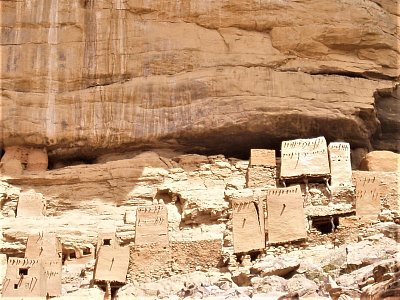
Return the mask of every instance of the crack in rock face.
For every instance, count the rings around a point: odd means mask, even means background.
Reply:
[[[399,75],[395,5],[393,1],[368,1],[364,2],[338,1],[289,1],[245,2],[236,0],[227,5],[217,2],[180,3],[153,1],[138,3],[131,1],[75,1],[54,0],[49,3],[39,0],[35,6],[30,1],[6,2],[2,4],[2,58],[2,99],[1,148],[17,145],[47,147],[50,157],[69,159],[80,155],[83,159],[90,160],[101,154],[131,149],[165,146],[172,149],[205,154],[222,153],[243,158],[251,147],[277,148],[282,140],[301,137],[325,136],[328,141],[346,140],[354,148],[394,150],[393,137],[398,126],[393,116],[399,100],[391,91]],[[312,18],[304,11],[313,11]]]

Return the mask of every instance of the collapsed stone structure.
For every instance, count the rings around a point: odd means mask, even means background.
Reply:
[[[207,268],[218,267],[221,259],[222,239],[190,240],[178,240],[170,241],[168,229],[168,215],[166,206],[162,204],[155,204],[146,206],[139,206],[137,209],[135,237],[135,241],[130,253],[130,267],[129,274],[131,278],[140,281],[146,280],[146,278],[162,278],[167,276],[173,272],[188,272],[193,271],[200,267]]]
[[[166,247],[156,243],[144,246],[131,246],[129,276],[133,279],[139,281],[146,281],[150,279],[154,280],[168,277],[174,274],[187,273],[195,271],[200,268],[205,269],[216,268],[220,266],[222,251],[222,239],[201,239],[203,240],[181,241],[173,241]]]
[[[274,187],[276,186],[277,170],[275,150],[263,149],[251,149],[250,158],[248,167],[246,175],[246,186],[250,188],[255,187],[264,187],[269,186]]]

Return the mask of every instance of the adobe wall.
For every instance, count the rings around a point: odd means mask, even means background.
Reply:
[[[79,247],[74,245],[66,247],[63,248],[63,264],[67,265],[76,264],[85,264],[95,259],[96,248],[91,244],[83,244],[85,245],[80,245]]]
[[[3,282],[6,274],[7,266],[7,255],[5,254],[1,254],[0,252],[0,291],[2,288]]]
[[[62,249],[62,245],[59,239],[54,235],[50,234],[46,234],[42,235],[39,234],[37,235],[28,236],[26,246],[25,257],[30,258],[39,258],[53,260],[61,260]]]
[[[94,281],[107,281],[123,283],[126,282],[126,277],[129,264],[130,254],[130,249],[127,247],[113,247],[101,246],[98,254],[95,266],[94,273]]]
[[[7,269],[5,278],[3,282],[3,286],[2,293],[3,297],[37,297],[46,295],[46,282],[44,274],[44,269],[39,259],[18,258],[10,257],[7,264]],[[27,274],[20,276],[20,269],[25,269]]]
[[[305,184],[300,184],[301,191],[304,203],[304,211],[307,216],[325,216],[330,215],[351,213],[355,211],[355,190],[353,187],[343,188],[331,194],[329,188],[323,183],[308,183],[307,188]],[[265,197],[267,190],[272,189],[271,188],[261,188],[253,189],[254,196]],[[296,183],[292,185],[287,185],[290,187],[297,185]]]
[[[29,192],[25,192],[20,194],[17,206],[17,212],[16,216],[19,217],[39,217],[44,215],[45,213],[46,203],[44,198],[42,194],[41,193]]]
[[[352,185],[352,174],[351,161],[350,144],[342,142],[331,142],[328,147],[331,173],[331,185],[333,189],[338,189],[347,187]]]
[[[264,217],[263,205],[261,201],[255,201],[252,196],[232,200],[232,220],[233,236],[234,252],[238,253],[261,249],[265,247]]]
[[[269,243],[280,243],[298,240],[306,238],[307,234],[305,220],[306,219],[303,206],[303,196],[299,185],[295,185],[287,188],[271,189],[267,191],[266,203],[268,240]]]
[[[326,141],[324,137],[317,137],[319,138],[307,139],[299,139],[287,141],[283,141],[281,147],[281,165],[280,176],[284,179],[296,178],[306,176],[330,176],[330,169],[328,157],[328,153]]]
[[[178,271],[189,272],[195,271],[198,266],[204,269],[214,268],[218,266],[220,262],[221,258],[222,250],[222,241],[218,239],[214,240],[187,241],[183,242],[172,242],[170,247],[171,247],[173,263],[177,266],[173,267],[178,269]]]
[[[259,166],[255,166],[251,167],[249,166],[246,173],[246,187],[250,188],[269,187],[275,187],[276,185],[276,167]]]
[[[140,246],[130,246],[130,264],[128,272],[131,278],[140,281],[145,281],[145,278],[152,278],[157,279],[166,277],[172,273],[172,264],[173,264],[171,251],[171,247],[164,247],[157,245],[144,245]]]
[[[136,212],[137,212],[135,228],[135,245],[140,245],[156,243],[162,245],[168,245],[169,240],[168,237],[168,218],[167,209],[165,205],[151,205],[147,206],[141,206],[137,208]]]
[[[377,181],[377,191],[379,194],[380,203],[381,207],[381,211],[386,210],[390,210],[395,212],[400,210],[399,203],[400,196],[399,193],[399,175],[395,172],[384,172],[362,171],[353,171],[353,182],[365,180],[363,179],[368,179],[372,180],[374,177]]]
[[[42,259],[42,263],[44,270],[44,275],[46,282],[45,286],[46,294],[48,293],[51,297],[61,296],[62,272],[62,264],[61,259],[54,260],[48,259]]]
[[[98,253],[101,246],[102,247],[107,247],[114,248],[118,246],[119,245],[117,240],[116,233],[114,232],[99,232],[98,235],[97,239],[96,252],[96,257]],[[110,244],[108,245],[104,244],[105,240],[109,240]]]

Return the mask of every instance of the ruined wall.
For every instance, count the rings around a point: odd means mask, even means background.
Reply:
[[[164,142],[171,147],[218,152],[245,154],[253,146],[277,145],[282,139],[323,135],[329,140],[345,139],[355,146],[369,147],[371,138],[380,125],[375,113],[374,92],[382,89],[390,90],[398,74],[397,13],[396,1],[341,1],[337,0],[267,1],[175,1],[69,0],[1,1],[1,124],[1,144],[6,146],[19,145],[47,146],[51,157],[62,159],[68,156],[93,156],[110,149],[114,150]]]
[[[246,175],[246,186],[250,188],[265,187],[267,186],[274,187],[276,186],[277,168],[275,150],[265,149],[251,149],[250,154],[249,164]]]
[[[169,247],[165,247],[158,245],[136,246],[131,246],[129,273],[131,279],[142,281],[146,278],[158,279],[170,276],[174,274],[186,273],[194,271],[198,268],[205,269],[214,268],[219,266],[221,260],[222,240],[199,240],[197,241],[177,241],[171,242]]]

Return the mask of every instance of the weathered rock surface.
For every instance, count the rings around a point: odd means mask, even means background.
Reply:
[[[277,259],[272,256],[271,257],[267,257],[262,261],[253,265],[251,269],[251,273],[258,274],[262,277],[275,275],[280,276],[284,276],[296,270],[300,266],[300,262],[295,259],[285,258],[281,258]]]
[[[395,0],[341,1],[241,1],[186,1],[182,2],[119,0],[86,1],[76,0],[1,1],[1,86],[1,144],[46,146],[52,159],[64,159],[71,157],[93,158],[112,149],[126,149],[163,143],[171,147],[204,151],[247,155],[251,146],[277,146],[282,139],[323,135],[329,140],[344,139],[354,146],[370,147],[372,135],[380,128],[374,105],[374,93],[378,90],[391,90],[398,73],[398,9]]]
[[[400,225],[392,222],[385,222],[381,223],[378,223],[375,227],[380,231],[387,237],[391,238],[398,242],[400,242]]]
[[[361,297],[365,299],[371,299],[375,300],[382,299],[398,299],[400,296],[399,279],[400,281],[400,273],[398,270],[397,272],[385,280],[376,284],[368,286],[362,293]]]
[[[394,172],[400,172],[400,154],[395,153],[390,151],[372,151],[366,155],[360,164],[360,170],[369,171]]]
[[[398,153],[400,152],[400,121],[398,117],[400,114],[400,85],[396,85],[393,89],[382,90],[378,91],[375,95],[375,100],[377,111],[377,116],[380,121],[381,125],[381,129],[376,135],[374,139],[374,148],[381,150],[389,150],[394,151]]]
[[[287,287],[289,292],[292,293],[296,293],[301,297],[314,297],[318,296],[318,293],[317,293],[319,289],[318,285],[314,282],[306,278],[304,275],[297,274],[290,278],[287,282]]]
[[[282,277],[274,275],[270,276],[266,276],[261,278],[260,277],[256,277],[252,278],[251,283],[252,286],[254,291],[258,293],[282,292],[287,292],[287,280]]]

